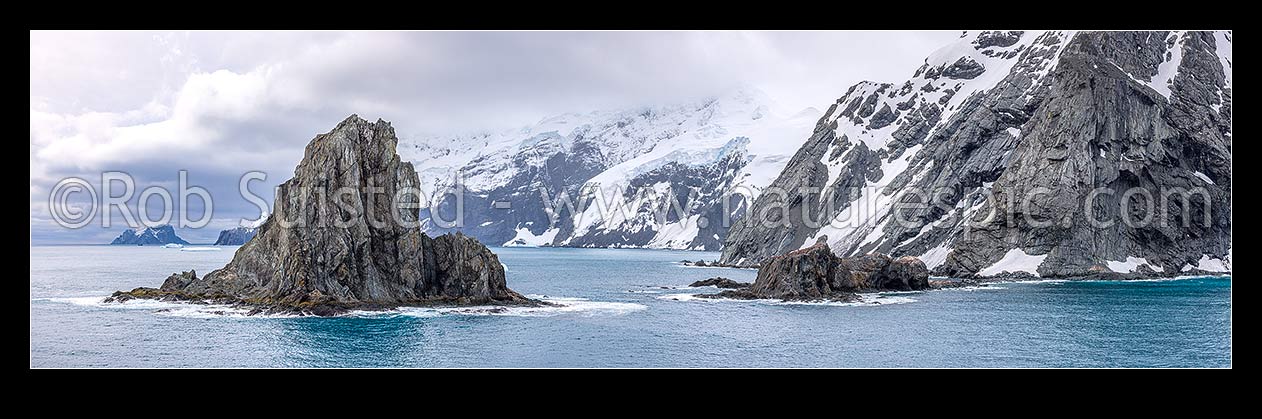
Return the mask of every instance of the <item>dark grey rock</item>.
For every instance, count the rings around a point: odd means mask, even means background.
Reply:
[[[295,170],[295,176],[278,187],[274,214],[260,227],[256,236],[240,248],[226,266],[199,278],[191,271],[168,278],[160,291],[163,296],[184,299],[224,299],[266,311],[283,311],[327,315],[358,308],[372,309],[411,305],[456,304],[539,304],[507,288],[503,268],[495,254],[473,238],[457,234],[431,238],[416,227],[416,210],[392,205],[396,191],[417,185],[416,174],[410,163],[401,162],[395,151],[397,140],[393,128],[385,121],[370,123],[353,114],[328,133],[319,135],[307,146],[304,158]],[[130,292],[133,297],[155,295],[151,289],[140,289]],[[341,187],[358,192],[349,195],[332,193]],[[364,186],[379,188],[375,193]]]
[[[181,291],[188,287],[191,283],[197,280],[197,276],[195,270],[192,270],[177,274],[173,274],[166,279],[161,286],[161,290],[170,292]]]
[[[1224,258],[1230,250],[1230,138],[1230,117],[1212,109],[1220,89],[1227,96],[1223,72],[1214,53],[1212,34],[1192,32],[1183,44],[1183,60],[1168,100],[1132,78],[1136,74],[1154,74],[1162,55],[1149,52],[1166,37],[1137,33],[1082,33],[1062,53],[1052,78],[1051,93],[1022,129],[1024,135],[1009,164],[995,182],[994,191],[1001,196],[1021,196],[1038,187],[1051,192],[1045,196],[1034,196],[1029,215],[1033,220],[1050,220],[1057,226],[1037,229],[1021,221],[996,220],[973,229],[959,244],[941,269],[945,275],[967,275],[993,263],[1015,243],[1028,253],[1048,255],[1037,271],[1043,276],[1074,277],[1097,275],[1106,270],[1103,262],[1137,256],[1162,269],[1163,275],[1174,275],[1206,254]],[[1081,207],[1090,191],[1098,186],[1121,192],[1137,187],[1158,196],[1164,190],[1205,187],[1206,195],[1192,195],[1190,224],[1182,220],[1131,227],[1119,220],[1143,214],[1123,211],[1137,207],[1122,201],[1122,195],[1099,195],[1090,209]],[[1211,185],[1202,184],[1184,174],[1198,171],[1224,178]],[[1090,228],[1087,216],[1120,221],[1108,227]],[[994,208],[1003,214],[1011,209],[1000,199]],[[1203,217],[1203,208],[1209,207],[1212,222],[1207,226]],[[1183,205],[1176,201],[1170,211],[1180,213]]]
[[[768,259],[759,270],[756,281],[750,287],[702,296],[710,298],[763,299],[778,299],[790,301],[841,300],[846,301],[857,299],[856,293],[889,290],[922,290],[928,288],[928,271],[923,262],[913,257],[903,257],[895,261],[886,255],[878,254],[865,255],[849,258],[838,257],[822,240],[813,246]]]
[[[983,49],[995,46],[1000,47],[1009,47],[1019,41],[1024,32],[1022,31],[982,31],[973,43],[976,49]]]
[[[1080,32],[1072,38],[1050,31],[1007,48],[1022,51],[1012,58],[1011,70],[995,86],[970,94],[957,103],[947,119],[945,107],[929,110],[943,93],[923,88],[881,150],[873,150],[838,133],[845,119],[826,119],[770,186],[788,194],[762,194],[729,232],[720,262],[727,264],[755,264],[802,247],[821,227],[803,222],[803,213],[827,219],[846,210],[854,195],[833,188],[841,185],[860,186],[880,175],[879,164],[921,145],[902,172],[881,191],[896,201],[926,204],[873,215],[872,221],[832,241],[832,249],[840,255],[861,255],[877,252],[900,256],[920,256],[945,249],[931,271],[935,274],[969,278],[1000,260],[1009,250],[1020,249],[1030,255],[1047,255],[1036,272],[1043,277],[1083,277],[1110,274],[1105,263],[1140,256],[1150,264],[1132,275],[1167,276],[1192,272],[1201,257],[1226,258],[1230,254],[1231,122],[1231,88],[1227,85],[1212,32],[1188,32],[1181,44],[1183,58],[1168,99],[1146,85],[1164,60],[1172,37],[1164,32]],[[1138,187],[1158,197],[1161,190],[1205,189],[1207,196],[1192,195],[1190,203],[1172,202],[1172,224],[1131,227],[1120,221],[1123,215],[1143,214],[1135,205],[1123,203],[1120,191]],[[1005,198],[1020,197],[1039,187],[1052,192],[1034,195],[1029,217],[1055,222],[1050,228],[1037,228],[1022,221],[1022,214],[981,222],[988,213],[1013,213]],[[923,66],[913,85],[933,87],[933,66]],[[1086,194],[1101,187],[1120,192],[1114,195],[1100,195],[1088,209]],[[1086,217],[1119,221],[1107,227],[1093,227]],[[799,193],[803,187],[823,189],[826,195]],[[911,188],[925,192],[924,198],[901,194]],[[882,222],[896,215],[912,223]],[[1203,208],[1209,208],[1211,222],[1206,226]],[[865,99],[847,95],[839,103]],[[1203,174],[1210,182],[1199,180],[1195,172]]]
[[[880,95],[877,93],[871,93],[863,102],[857,112],[856,116],[862,118],[866,118],[872,115],[876,110],[876,106]]]
[[[752,284],[739,282],[727,278],[719,277],[711,278],[694,282],[689,285],[691,287],[714,286],[723,289],[735,289],[748,287]]]
[[[879,129],[887,126],[896,120],[899,116],[897,112],[892,110],[888,104],[884,104],[882,108],[873,115],[868,125],[868,129]]]
[[[942,75],[948,78],[955,79],[972,79],[980,75],[986,71],[985,66],[966,56],[959,59],[943,70]]]
[[[882,273],[882,282],[877,284],[878,288],[905,291],[925,289],[929,287],[928,281],[929,271],[924,262],[913,256],[903,256],[894,259],[885,267]]]

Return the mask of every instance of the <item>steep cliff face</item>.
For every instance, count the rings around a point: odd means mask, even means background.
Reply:
[[[279,186],[274,211],[252,240],[240,247],[229,264],[200,278],[191,272],[169,278],[160,291],[174,297],[226,299],[269,309],[308,311],[323,314],[351,308],[365,308],[432,303],[477,304],[510,304],[531,302],[506,287],[503,267],[494,254],[474,239],[461,235],[448,235],[432,239],[419,229],[414,195],[405,192],[418,184],[412,165],[401,161],[395,150],[397,140],[393,129],[385,120],[371,123],[353,115],[330,132],[316,137],[308,146],[293,178]]]
[[[1181,272],[1230,270],[1231,32],[985,32],[967,35],[931,56],[909,81],[901,84],[859,83],[831,107],[812,135],[770,188],[784,193],[763,193],[725,241],[724,263],[753,263],[799,248],[825,234],[833,251],[846,256],[874,252],[921,257],[939,275],[968,276],[1023,272],[1042,276],[1075,276],[1105,273],[1172,274]],[[1181,188],[1192,192],[1170,198],[1167,223],[1137,223],[1149,212],[1143,196],[1157,197],[1156,212],[1162,208],[1161,197]]]

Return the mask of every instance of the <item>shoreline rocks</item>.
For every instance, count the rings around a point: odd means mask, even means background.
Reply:
[[[716,277],[693,282],[688,286],[692,287],[713,286],[722,289],[736,289],[749,287],[753,284],[749,283],[738,282],[724,277]]]
[[[761,299],[776,299],[788,301],[811,301],[820,300],[853,301],[859,292],[894,291],[908,291],[930,289],[929,271],[923,262],[914,257],[902,257],[894,259],[882,254],[873,254],[847,258],[836,256],[828,246],[825,240],[819,240],[816,245],[770,258],[759,269],[756,281],[748,287],[699,296],[705,298]]]
[[[757,269],[761,266],[756,264],[749,265],[733,264],[723,263],[717,260],[716,261],[708,262],[704,260],[691,261],[685,260],[681,260],[679,263],[685,266],[700,267],[732,268],[735,269]]]
[[[475,239],[458,233],[432,238],[420,231],[416,202],[396,202],[419,183],[415,169],[396,154],[397,137],[389,123],[381,120],[371,123],[353,114],[330,132],[316,136],[307,147],[293,178],[278,186],[274,214],[259,227],[255,237],[239,248],[230,263],[200,278],[193,270],[169,276],[160,289],[142,288],[113,294],[111,301],[141,298],[228,303],[251,307],[259,312],[333,315],[356,309],[385,309],[403,306],[464,305],[546,305],[540,301],[529,299],[507,287],[504,270],[496,255]]]

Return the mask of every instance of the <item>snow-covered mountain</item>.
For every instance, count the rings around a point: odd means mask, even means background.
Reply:
[[[185,245],[190,244],[178,236],[171,225],[160,225],[162,226],[148,227],[142,230],[126,229],[109,244],[116,245],[148,245],[177,244]]]
[[[1048,276],[1074,276],[1105,272],[1167,273],[1230,270],[1231,110],[1231,32],[1056,32],[989,31],[968,34],[929,56],[909,80],[897,83],[859,82],[832,105],[801,149],[771,185],[787,194],[764,193],[753,205],[751,213],[768,215],[738,219],[723,248],[723,262],[752,265],[771,256],[811,245],[824,235],[834,252],[847,256],[872,252],[918,256],[939,274],[964,276],[1018,272]],[[1172,212],[1193,208],[1191,225],[1129,225],[1120,221],[1124,215],[1141,215],[1122,192],[1135,188],[1159,197],[1166,190],[1199,188],[1208,192],[1188,204],[1175,203]],[[986,197],[1031,198],[1024,208]],[[1116,220],[1110,226],[1094,226],[1087,218]],[[990,213],[1017,215],[1014,220],[985,218]],[[1213,223],[1205,224],[1200,209],[1209,208]],[[1034,226],[1028,220],[1053,221],[1050,227]],[[1118,192],[1091,196],[1096,187]]]
[[[456,184],[457,175],[465,188],[462,227],[442,223],[456,220],[454,196],[447,193],[436,218],[427,210],[421,210],[426,231],[433,234],[459,230],[492,245],[607,247],[639,247],[718,250],[727,233],[726,213],[742,214],[746,204],[734,197],[724,209],[720,197],[733,189],[753,198],[772,180],[811,132],[821,114],[813,108],[795,112],[784,112],[761,91],[746,87],[723,96],[686,104],[555,116],[517,130],[461,136],[424,138],[400,142],[399,153],[417,167],[423,189],[430,198]]]

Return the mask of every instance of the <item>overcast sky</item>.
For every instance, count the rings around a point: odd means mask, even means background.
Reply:
[[[231,227],[257,211],[235,191],[242,174],[253,169],[267,172],[269,177],[251,188],[271,200],[271,187],[289,178],[307,142],[354,112],[367,119],[390,120],[401,137],[526,126],[552,114],[691,101],[746,85],[761,89],[786,109],[824,108],[860,80],[895,81],[908,78],[930,52],[960,35],[958,31],[940,32],[32,32],[30,36],[31,243],[106,243],[126,227],[116,215],[113,227],[102,228],[99,221],[73,231],[51,223],[48,206],[51,188],[61,179],[75,175],[99,184],[102,171],[115,170],[131,173],[140,189],[157,184],[174,191],[180,169],[188,171],[190,184],[206,187],[214,195],[214,221],[205,228],[178,231],[189,242],[213,242],[220,229]]]

